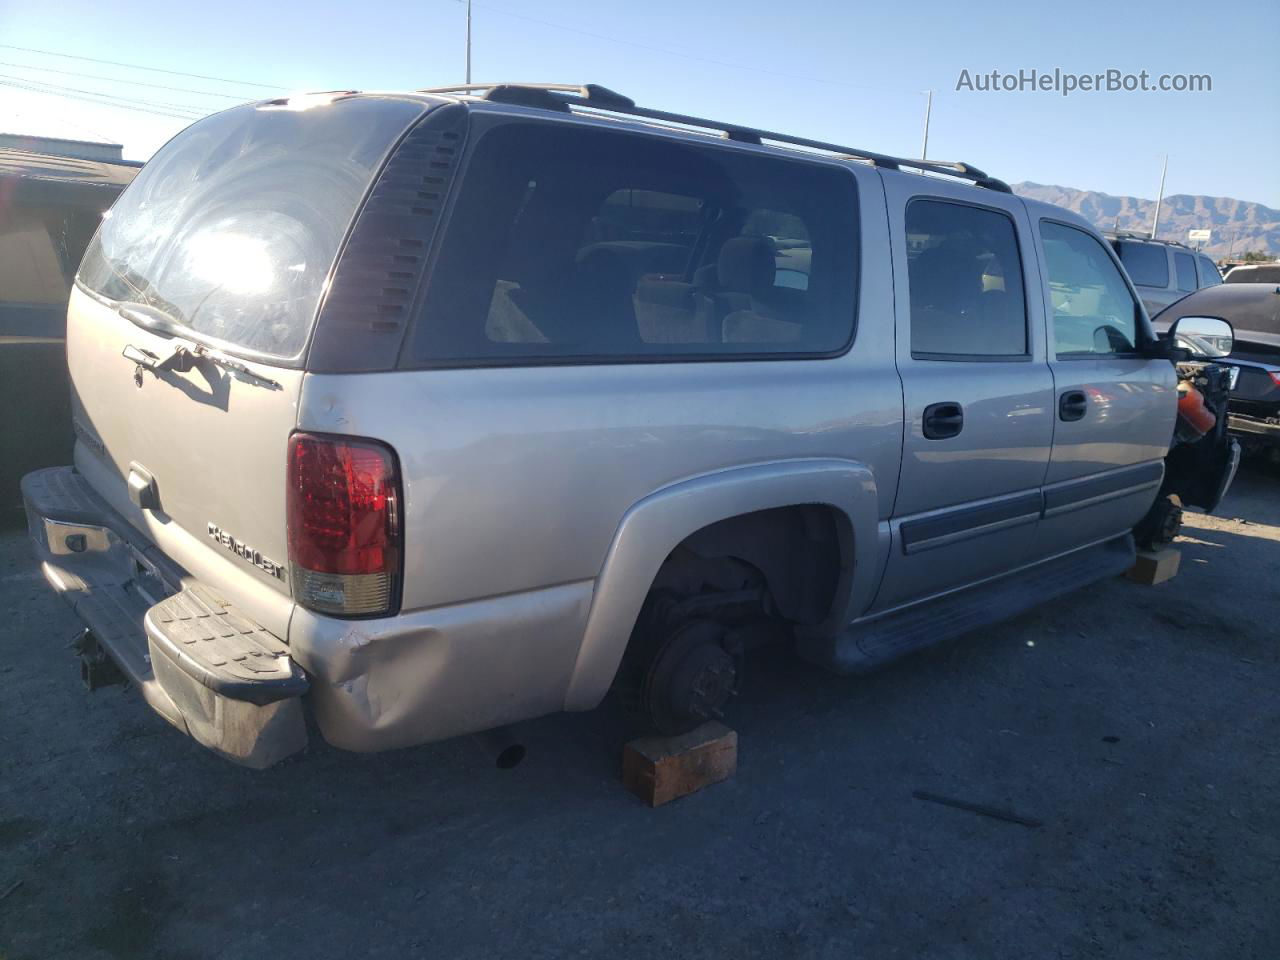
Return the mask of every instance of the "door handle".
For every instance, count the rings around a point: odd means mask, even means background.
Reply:
[[[1059,418],[1065,422],[1078,421],[1084,418],[1088,409],[1088,399],[1084,391],[1072,390],[1062,393],[1059,400]]]
[[[956,436],[961,432],[963,425],[963,408],[958,402],[938,402],[926,407],[923,414],[923,433],[926,439],[943,439]]]

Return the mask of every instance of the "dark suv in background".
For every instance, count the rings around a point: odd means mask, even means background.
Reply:
[[[1108,233],[1107,237],[1123,264],[1151,317],[1195,290],[1222,283],[1223,278],[1211,258],[1177,242],[1154,240],[1138,234]]]
[[[104,213],[141,167],[140,163],[55,155],[14,148],[0,148],[0,527],[21,523],[19,479],[31,470],[66,462],[72,453],[71,402],[64,343],[66,310],[76,268]]]

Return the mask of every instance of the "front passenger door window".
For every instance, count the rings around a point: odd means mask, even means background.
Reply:
[[[1042,221],[1040,227],[1053,311],[1053,327],[1056,355],[1060,358],[1131,354],[1136,353],[1138,341],[1138,306],[1115,263],[1098,240],[1083,230],[1050,221]]]

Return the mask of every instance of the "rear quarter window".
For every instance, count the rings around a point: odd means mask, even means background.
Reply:
[[[1199,275],[1199,283],[1200,287],[1211,286],[1223,283],[1222,277],[1215,263],[1206,256],[1201,255],[1198,257]]]
[[[450,366],[834,355],[852,340],[857,266],[857,199],[853,175],[837,167],[568,124],[507,123],[482,134],[469,159],[404,359],[405,366]]]
[[[237,107],[195,123],[160,150],[130,185],[102,224],[81,265],[78,280],[90,290],[111,300],[138,303],[159,311],[196,334],[245,351],[280,359],[297,358],[304,348],[331,265],[370,182],[392,146],[425,108],[416,101],[363,96],[302,109],[261,105]]]

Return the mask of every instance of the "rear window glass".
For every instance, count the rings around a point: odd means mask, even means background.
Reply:
[[[1222,283],[1222,277],[1217,267],[1212,260],[1202,255],[1198,257],[1199,269],[1199,286],[1203,287],[1215,285]]]
[[[279,358],[295,358],[305,345],[327,275],[347,229],[376,170],[401,133],[422,113],[422,105],[407,100],[357,98],[305,109],[243,106],[201,120],[168,143],[143,169],[105,219],[80,268],[79,280],[91,290],[114,301],[127,301],[155,309],[194,332],[241,349]]]
[[[856,279],[856,192],[851,174],[835,168],[596,129],[519,123],[501,126],[484,135],[475,147],[412,336],[408,364],[439,365],[714,358],[724,355],[825,355],[841,351],[852,338]]]
[[[1122,241],[1117,244],[1118,254],[1133,283],[1140,286],[1165,287],[1169,286],[1169,272],[1166,248],[1159,245]]]

